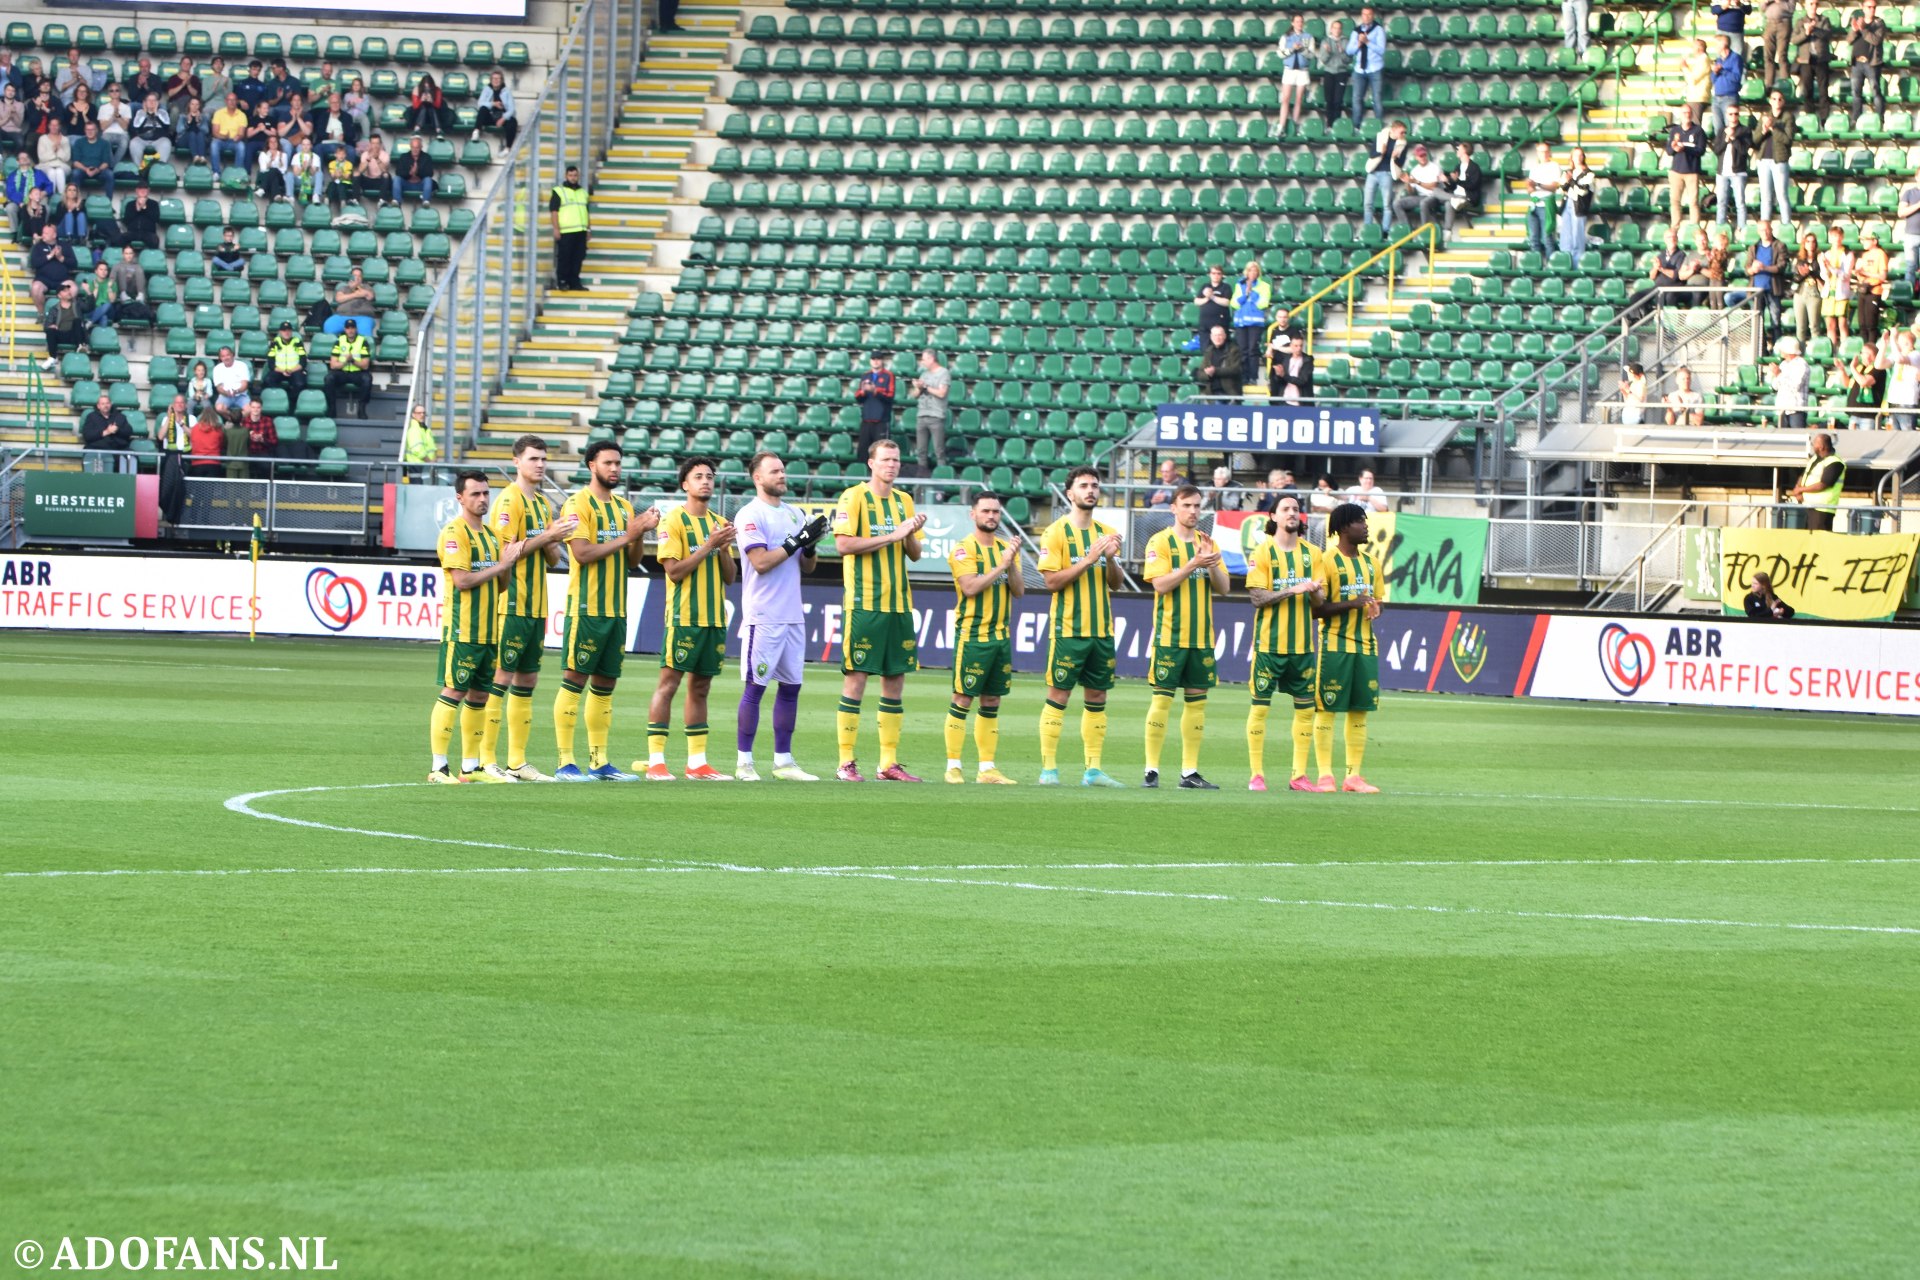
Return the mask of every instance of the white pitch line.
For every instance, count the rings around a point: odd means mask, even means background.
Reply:
[[[511,866],[506,867],[454,868],[380,867],[308,868],[123,869],[77,870],[60,869],[0,872],[0,879],[29,878],[159,877],[217,877],[319,875],[481,875],[582,873],[593,874],[687,874],[719,869],[688,866],[551,866],[543,867]]]
[[[1920,865],[1920,858],[1876,858],[1842,859],[1817,858],[1617,859],[1568,859],[1447,859],[1407,860],[1237,861],[1041,863],[1011,864],[915,864],[823,866],[811,869],[826,872],[1016,871],[1055,870],[1084,871],[1130,870],[1295,869],[1488,867],[1503,868],[1602,866],[1685,867],[1689,866]]]

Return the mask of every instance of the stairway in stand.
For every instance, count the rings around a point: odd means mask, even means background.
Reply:
[[[15,299],[11,317],[0,319],[0,449],[34,443],[33,408],[29,398],[33,372],[47,355],[44,335],[28,290],[25,252],[9,243],[0,249],[14,282]],[[67,384],[54,373],[40,376],[47,397],[46,410],[53,444],[76,445],[79,417],[66,401]],[[11,360],[3,326],[7,319],[13,325]]]

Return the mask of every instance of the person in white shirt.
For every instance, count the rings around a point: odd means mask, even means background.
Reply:
[[[1541,141],[1536,145],[1534,161],[1528,166],[1529,204],[1527,218],[1527,232],[1528,248],[1546,258],[1551,252],[1549,233],[1555,228],[1554,199],[1566,182],[1565,169],[1553,158],[1549,142]]]
[[[1409,227],[1417,227],[1427,223],[1440,223],[1444,231],[1438,247],[1443,249],[1452,232],[1454,211],[1450,199],[1450,187],[1445,174],[1437,160],[1432,158],[1424,145],[1415,145],[1412,154],[1414,163],[1399,176],[1404,189],[1395,202],[1395,211],[1400,221]]]
[[[752,752],[763,698],[768,685],[778,685],[774,710],[774,778],[789,781],[817,781],[799,766],[792,753],[806,642],[801,576],[816,565],[815,545],[829,531],[826,516],[812,517],[783,500],[787,485],[784,462],[777,454],[762,452],[749,459],[748,468],[757,496],[736,513],[735,524],[742,563],[741,621],[743,691],[738,711],[736,779],[759,782]]]
[[[107,86],[106,97],[100,104],[96,113],[102,137],[109,143],[115,165],[119,164],[127,156],[133,112],[124,97],[119,81],[113,81]]]
[[[1912,329],[1899,329],[1883,335],[1879,351],[1881,367],[1887,371],[1885,404],[1891,411],[1891,426],[1897,430],[1914,430],[1916,423],[1916,408],[1920,406],[1920,353],[1916,353],[1916,339]]]
[[[1621,401],[1621,424],[1635,426],[1644,424],[1649,388],[1648,378],[1643,367],[1636,362],[1629,362],[1624,366],[1619,388]]]
[[[1347,490],[1345,496],[1350,500],[1366,507],[1373,511],[1384,513],[1391,509],[1387,494],[1377,486],[1374,471],[1368,469],[1361,472],[1355,485]]]
[[[216,393],[215,408],[230,419],[236,419],[250,401],[251,377],[250,369],[246,362],[236,360],[232,347],[221,347],[218,360],[211,372],[211,379]]]
[[[1677,385],[1663,399],[1666,424],[1670,426],[1704,426],[1704,402],[1702,394],[1694,387],[1693,376],[1689,367],[1683,366],[1676,371]]]

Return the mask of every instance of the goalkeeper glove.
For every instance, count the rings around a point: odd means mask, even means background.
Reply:
[[[829,525],[825,515],[817,515],[800,530],[791,535],[783,542],[782,547],[791,557],[810,549],[827,533]]]

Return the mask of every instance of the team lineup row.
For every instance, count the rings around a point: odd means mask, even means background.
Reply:
[[[764,452],[748,462],[756,496],[729,522],[712,509],[717,464],[695,457],[680,465],[681,507],[638,511],[615,491],[622,462],[617,444],[598,441],[585,453],[589,482],[555,510],[540,490],[547,464],[544,442],[530,435],[514,442],[516,476],[489,508],[489,480],[477,470],[456,477],[457,516],[441,530],[439,556],[446,583],[429,780],[441,783],[674,780],[666,758],[674,698],[682,689],[687,779],[760,781],[753,754],[765,693],[773,688],[774,778],[815,782],[792,755],[806,642],[801,583],[823,538],[833,537],[844,581],[842,686],[837,712],[838,780],[865,781],[855,757],[868,679],[878,676],[878,779],[918,783],[899,760],[905,677],[918,666],[908,563],[920,560],[923,517],[897,482],[901,453],[891,441],[876,441],[868,453],[869,479],[842,492],[831,522],[787,503],[784,460]],[[1253,791],[1263,791],[1267,716],[1276,695],[1293,702],[1290,790],[1375,792],[1360,772],[1379,689],[1374,622],[1380,612],[1381,568],[1367,549],[1367,510],[1347,503],[1330,514],[1324,550],[1303,541],[1306,520],[1296,496],[1281,496],[1244,579],[1256,612],[1247,737]],[[1107,697],[1116,676],[1111,592],[1121,585],[1119,533],[1093,517],[1102,497],[1098,473],[1083,467],[1068,477],[1069,510],[1040,535],[1037,574],[1051,596],[1045,696],[1039,719],[1043,785],[1059,785],[1058,751],[1073,690],[1081,691],[1082,787],[1123,787],[1103,769]],[[1199,771],[1208,692],[1216,682],[1212,599],[1231,589],[1220,551],[1199,528],[1202,493],[1187,485],[1175,492],[1172,526],[1147,541],[1143,574],[1155,593],[1143,786],[1156,788],[1176,695],[1182,698],[1180,788],[1218,790]],[[974,529],[947,557],[958,594],[951,701],[945,722],[946,782],[963,783],[967,721],[972,715],[979,784],[1014,784],[995,764],[1002,700],[1012,691],[1011,600],[1025,591],[1019,545],[999,536],[1004,511],[996,495],[978,494],[970,505]],[[646,535],[657,530],[656,560],[666,581],[665,634],[647,725],[648,757],[624,772],[608,759],[613,695],[626,655],[628,582]],[[553,708],[558,764],[551,780],[528,761],[534,689],[543,656],[548,614],[546,575],[566,546],[570,565],[561,650],[564,671]],[[733,773],[707,761],[709,691],[727,656],[726,592],[739,584],[741,692]],[[1333,763],[1336,716],[1346,717],[1345,756],[1338,780]],[[576,763],[574,739],[584,720],[588,765]],[[456,731],[463,749],[457,771],[450,757]]]

